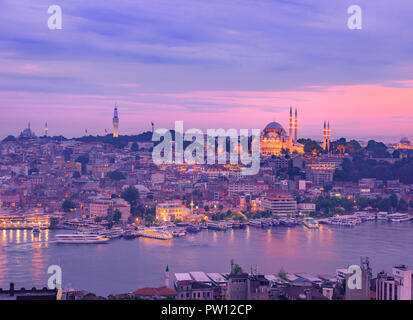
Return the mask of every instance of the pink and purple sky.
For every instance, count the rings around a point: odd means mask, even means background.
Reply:
[[[111,120],[114,103],[119,104],[120,134],[133,134],[149,130],[151,120],[158,127],[173,128],[175,120],[183,120],[186,128],[263,128],[269,121],[277,121],[287,128],[289,105],[299,109],[300,136],[320,139],[323,120],[330,120],[333,138],[346,138],[397,140],[404,136],[413,137],[413,34],[412,30],[413,2],[406,0],[354,0],[312,0],[149,0],[89,1],[1,0],[0,5],[0,104],[1,116],[0,139],[10,134],[18,135],[28,124],[40,135],[47,120],[50,135],[81,136],[87,128],[89,134],[103,135],[106,129],[111,133]],[[347,29],[347,7],[357,3],[363,10],[363,30]],[[47,9],[52,4],[60,5],[63,13],[63,30],[49,30]]]

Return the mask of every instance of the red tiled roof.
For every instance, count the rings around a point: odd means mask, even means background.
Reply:
[[[157,289],[160,295],[176,295],[177,293],[176,291],[170,288],[166,287],[161,287]]]
[[[132,293],[133,295],[142,296],[157,296],[161,295],[162,296],[171,295],[175,295],[178,293],[174,290],[166,287],[154,288],[146,287],[137,290]]]
[[[142,288],[137,290],[132,293],[135,295],[149,295],[149,296],[153,295],[157,295],[157,292],[155,288],[151,288],[147,287],[146,288]]]

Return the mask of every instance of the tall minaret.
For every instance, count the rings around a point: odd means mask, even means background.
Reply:
[[[297,107],[295,110],[295,114],[294,129],[295,130],[294,137],[294,142],[296,143],[298,139],[298,122]]]
[[[165,272],[165,287],[169,288],[170,282],[169,266],[167,264]]]
[[[330,129],[330,125],[328,121],[327,128],[327,150],[330,151],[330,144],[331,140]]]
[[[114,109],[113,126],[113,138],[118,138],[119,134],[118,128],[119,122],[119,120],[117,107],[116,104]]]
[[[292,107],[290,107],[289,125],[289,148],[291,154],[291,152],[293,143],[293,122]]]
[[[326,151],[327,145],[327,136],[326,121],[324,121],[323,136],[323,150]]]
[[[154,124],[155,123],[151,122],[152,130],[152,135],[154,132]]]
[[[44,129],[45,133],[45,137],[49,136],[48,135],[48,125],[46,120],[45,124],[45,128]]]

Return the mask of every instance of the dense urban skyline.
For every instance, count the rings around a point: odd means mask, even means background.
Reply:
[[[48,122],[51,135],[81,136],[87,128],[90,134],[102,134],[111,128],[111,115],[114,104],[118,102],[121,121],[119,134],[133,134],[149,130],[151,120],[158,127],[173,127],[173,120],[183,120],[188,127],[211,128],[263,128],[270,119],[285,125],[290,105],[300,108],[300,132],[302,137],[319,137],[326,117],[332,124],[332,136],[365,139],[372,138],[395,141],[404,136],[413,136],[410,124],[413,116],[410,108],[413,95],[411,30],[410,21],[413,5],[402,1],[374,3],[362,0],[356,2],[363,10],[363,30],[347,29],[347,2],[318,1],[309,5],[304,1],[262,1],[258,2],[220,1],[139,1],[124,1],[118,3],[102,3],[97,1],[61,3],[63,19],[63,30],[48,30],[47,25],[49,3],[45,1],[2,1],[0,17],[0,102],[4,120],[0,129],[0,136],[18,135],[30,120],[36,133],[43,132],[44,122]]]

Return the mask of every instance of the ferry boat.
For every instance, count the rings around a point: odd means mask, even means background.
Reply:
[[[208,221],[207,224],[207,228],[211,230],[220,231],[226,231],[227,229],[227,225],[225,223],[213,221]]]
[[[310,229],[318,229],[319,227],[319,223],[317,221],[310,217],[305,217],[307,218],[304,218],[303,222],[304,226],[305,226]]]
[[[327,219],[327,224],[338,226],[348,227],[352,227],[362,222],[361,219],[355,216],[349,215],[345,215],[343,216],[339,216],[331,217]]]
[[[109,238],[102,236],[94,234],[76,233],[78,234],[60,234],[56,235],[56,242],[59,243],[64,243],[69,244],[67,243],[80,244],[86,244],[101,243],[105,243],[110,240]]]
[[[396,213],[392,214],[389,214],[388,217],[389,221],[392,222],[403,222],[408,221],[410,220],[410,216],[406,213]]]
[[[149,238],[163,240],[169,240],[173,238],[173,237],[172,233],[155,229],[142,229],[144,230],[139,230],[137,233],[138,236]]]
[[[363,222],[366,221],[372,221],[376,219],[376,214],[367,212],[356,212],[354,215],[361,219]]]

